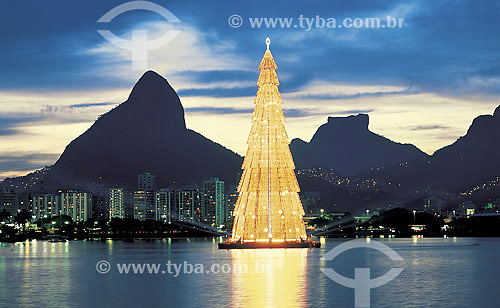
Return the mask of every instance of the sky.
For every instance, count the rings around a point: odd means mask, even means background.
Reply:
[[[316,130],[330,116],[346,116],[366,112],[370,117],[370,130],[397,142],[414,144],[429,155],[465,134],[473,119],[479,115],[492,113],[500,103],[500,2],[463,0],[277,1],[167,1],[135,2],[136,9],[119,14],[108,22],[97,22],[106,12],[128,1],[21,0],[2,2],[0,16],[0,178],[21,175],[55,162],[67,144],[85,131],[99,116],[126,100],[133,85],[148,68],[154,70],[166,78],[178,94],[185,109],[188,127],[241,154],[245,154],[258,73],[257,68],[266,48],[265,39],[268,34],[271,39],[270,47],[278,67],[278,74],[289,136],[309,141]],[[350,27],[349,20],[379,18],[384,26],[388,16],[402,20],[401,27],[358,28]],[[291,26],[256,26],[251,23],[260,18],[287,18],[292,20]],[[128,45],[120,46],[105,39],[97,30],[108,30]],[[174,37],[144,52],[146,44],[139,41],[141,32],[143,41],[159,41],[166,33]],[[168,11],[166,16],[147,9],[159,7]],[[131,49],[144,51],[139,63]],[[325,24],[335,18],[335,27]]]

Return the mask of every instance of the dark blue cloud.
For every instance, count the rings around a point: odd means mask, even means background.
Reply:
[[[366,92],[351,94],[314,94],[300,95],[296,97],[302,99],[325,100],[349,99],[364,97],[376,97],[396,95],[408,95],[420,93],[418,91],[409,89],[399,91],[388,91],[384,92],[380,91],[376,92]]]
[[[412,131],[429,130],[443,130],[451,128],[449,126],[441,125],[417,125],[419,126],[415,126],[408,128]]]
[[[10,115],[6,116],[4,115],[0,115],[0,136],[6,136],[17,135],[21,133],[17,128],[18,125],[30,123],[41,120],[43,116],[37,115]]]
[[[257,90],[257,86],[253,87],[243,87],[221,88],[199,88],[181,89],[177,91],[178,95],[182,97],[195,96],[221,97],[233,97],[254,96]]]
[[[209,83],[218,82],[238,81],[239,82],[250,82],[255,84],[258,77],[258,71],[236,70],[208,70],[204,71],[178,71],[175,75],[181,76],[195,82]]]
[[[124,2],[115,0],[107,1],[98,1],[32,0],[21,0],[3,3],[0,12],[0,36],[2,40],[0,51],[0,89],[34,89],[38,91],[49,90],[59,90],[109,88],[128,85],[127,78],[111,78],[100,72],[100,68],[110,64],[120,63],[121,59],[105,60],[86,51],[103,43],[104,39],[98,34],[96,30],[104,27],[125,38],[132,26],[139,20],[157,20],[162,19],[157,14],[143,11],[131,12],[115,19],[110,23],[103,26],[96,23],[99,18],[110,9]]]
[[[12,128],[0,128],[0,136],[5,136],[16,135],[20,133],[20,131],[16,129]]]
[[[190,108],[185,108],[184,110],[189,113],[189,112],[194,113],[216,114],[245,114],[252,113],[254,109],[240,109],[229,107],[194,107]]]
[[[253,109],[241,109],[230,107],[193,107],[189,108],[185,108],[185,111],[189,113],[219,114],[249,114],[253,113]],[[331,115],[330,112],[321,111],[318,109],[307,109],[285,108],[283,110],[285,117],[290,118],[297,118],[310,116],[327,115]],[[369,113],[375,110],[373,109],[360,110],[358,109],[351,110],[347,110],[335,112],[335,114],[339,114],[344,115],[348,114]]]
[[[22,171],[40,168],[44,166],[50,165],[54,163],[57,159],[59,155],[58,154],[42,153],[27,153],[22,152],[18,153],[0,153],[0,172],[11,171]]]
[[[98,103],[93,103],[75,104],[67,106],[67,107],[71,109],[80,108],[96,107],[101,106],[106,106],[115,105],[118,103],[110,102],[102,102]]]

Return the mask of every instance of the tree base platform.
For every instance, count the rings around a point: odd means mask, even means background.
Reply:
[[[317,241],[312,241],[290,242],[248,242],[244,243],[240,242],[234,242],[226,241],[218,244],[218,249],[262,249],[285,248],[320,248],[321,243]]]

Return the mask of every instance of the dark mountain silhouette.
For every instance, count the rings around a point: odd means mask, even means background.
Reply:
[[[190,185],[215,176],[225,179],[228,183],[234,183],[242,161],[240,156],[196,132],[186,128],[183,108],[176,93],[165,79],[153,71],[148,71],[138,81],[126,101],[102,116],[84,133],[70,143],[55,164],[46,175],[44,185],[48,188],[58,188],[79,185],[84,186],[90,183],[97,183],[107,186],[117,184],[122,185],[127,184],[131,187],[135,187],[137,174],[148,171],[156,175],[157,187]]]
[[[479,184],[483,181],[489,180],[500,175],[500,106],[498,106],[492,115],[482,115],[474,119],[466,134],[452,144],[437,151],[429,158],[410,162],[406,165],[388,168],[378,171],[372,172],[372,176],[380,177],[401,183],[401,188],[412,191],[431,188],[435,188],[455,190]]]
[[[292,140],[290,147],[297,168],[325,167],[333,169],[345,175],[352,175],[364,172],[368,172],[370,168],[386,166],[417,159],[428,158],[427,154],[410,144],[399,144],[368,130],[369,118],[367,114],[359,114],[355,116],[341,117],[328,117],[328,122],[319,127],[309,143],[299,139]]]

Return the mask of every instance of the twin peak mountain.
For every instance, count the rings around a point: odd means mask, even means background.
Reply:
[[[242,162],[242,157],[221,145],[186,127],[183,108],[178,96],[166,79],[152,71],[148,71],[138,80],[126,101],[100,117],[87,131],[72,141],[46,175],[44,181],[47,189],[87,187],[93,183],[106,186],[119,185],[134,188],[137,174],[148,171],[156,175],[157,187],[178,187],[195,184],[212,177],[218,177],[225,180],[228,185],[236,185]],[[356,116],[342,117],[329,117],[328,122],[319,128],[309,143],[295,138],[290,146],[297,168],[328,167],[347,175],[352,175],[368,171],[371,167],[394,165],[403,161],[428,159],[428,155],[412,145],[397,143],[369,131],[368,126],[368,115],[360,114]]]

